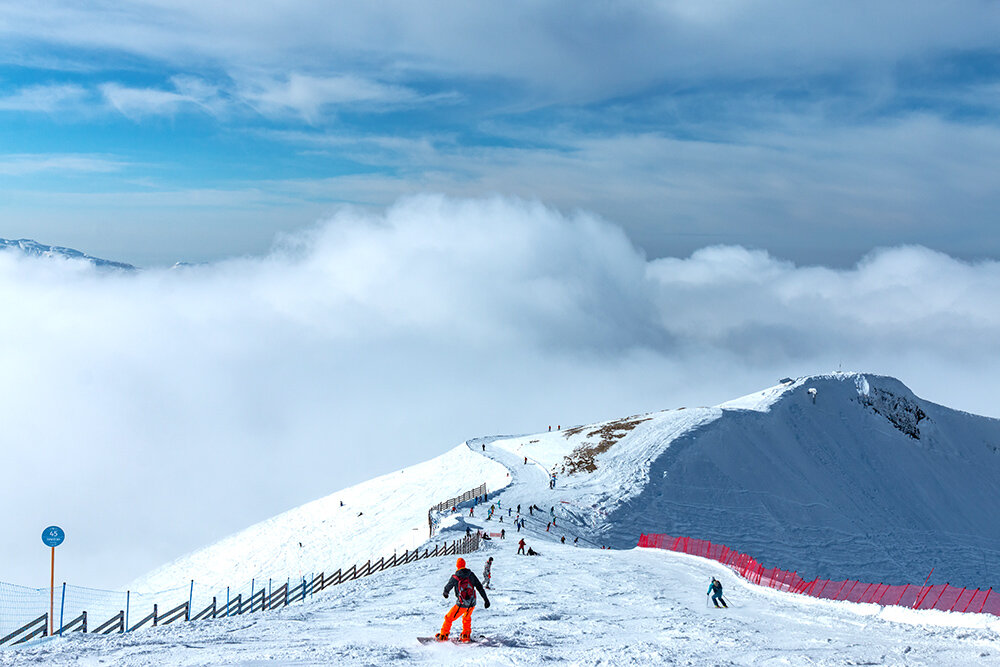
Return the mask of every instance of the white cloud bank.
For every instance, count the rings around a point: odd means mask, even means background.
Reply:
[[[708,247],[685,259],[646,260],[618,227],[586,214],[567,216],[540,205],[512,199],[462,200],[425,196],[404,200],[380,215],[347,210],[307,234],[287,238],[271,256],[172,270],[110,275],[81,264],[0,254],[0,418],[6,475],[0,499],[8,511],[2,545],[6,567],[0,579],[40,585],[46,574],[40,530],[53,522],[68,530],[58,577],[79,585],[114,586],[187,551],[283,510],[348,485],[426,458],[471,436],[523,432],[675,406],[716,403],[773,383],[782,376],[851,368],[897,375],[924,397],[975,412],[995,414],[1000,340],[1000,262],[967,263],[916,246],[877,250],[849,270],[800,267],[742,247]]]

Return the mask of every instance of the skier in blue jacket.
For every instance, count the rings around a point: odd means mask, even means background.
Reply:
[[[720,601],[722,607],[728,608],[728,605],[722,597],[722,583],[713,577],[708,590],[707,595],[712,595],[712,601],[717,609],[720,607]]]

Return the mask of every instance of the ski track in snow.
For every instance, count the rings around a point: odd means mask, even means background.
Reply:
[[[512,481],[490,501],[501,503],[504,523],[484,521],[484,505],[476,507],[477,517],[455,520],[439,539],[450,539],[462,533],[467,522],[493,531],[514,526],[506,517],[506,507],[534,503],[543,508],[542,516],[529,516],[524,538],[541,556],[516,556],[517,531],[465,558],[478,574],[488,556],[494,557],[490,610],[478,606],[473,615],[473,632],[493,639],[492,646],[420,645],[415,637],[434,634],[451,603],[440,594],[455,565],[451,557],[421,561],[328,589],[288,608],[233,618],[173,625],[106,637],[78,635],[42,640],[24,648],[0,651],[0,665],[277,665],[383,665],[398,664],[531,665],[539,663],[593,665],[689,664],[694,665],[1000,665],[1000,620],[989,616],[900,609],[813,599],[749,585],[718,564],[685,555],[652,549],[606,550],[557,543],[560,535],[588,534],[587,527],[568,523],[570,514],[559,502],[561,488],[550,492],[544,465],[526,464],[514,440],[487,439],[468,443],[473,452],[485,453],[510,468]],[[722,579],[731,609],[710,608],[706,591],[712,575]],[[559,529],[545,533],[550,507],[558,507]]]

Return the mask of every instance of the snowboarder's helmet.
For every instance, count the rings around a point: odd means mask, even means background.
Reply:
[[[458,558],[456,563],[457,569],[462,569],[466,567],[466,561],[462,558]]]

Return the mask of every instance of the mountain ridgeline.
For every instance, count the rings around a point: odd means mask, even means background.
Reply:
[[[766,564],[799,571],[804,577],[850,578],[891,583],[921,583],[933,567],[935,581],[971,587],[994,585],[1000,558],[1000,492],[995,481],[1000,478],[1000,421],[953,410],[919,399],[897,379],[869,375],[841,374],[805,379],[790,384],[766,410],[725,408],[718,418],[676,437],[649,462],[648,485],[610,512],[600,531],[618,548],[633,545],[639,531],[706,538],[754,555]]]
[[[467,530],[508,531],[495,548],[515,548],[511,532],[536,544],[547,541],[578,548],[602,546],[632,550],[641,533],[663,533],[707,539],[757,557],[763,564],[797,571],[802,578],[859,579],[872,582],[920,584],[934,567],[932,582],[986,588],[994,584],[1000,559],[1000,525],[994,520],[1000,505],[995,480],[1000,478],[1000,421],[956,411],[922,400],[896,379],[866,374],[840,373],[790,380],[760,392],[713,407],[680,408],[521,436],[496,436],[470,440],[426,462],[376,478],[291,510],[170,563],[131,584],[131,589],[153,591],[198,580],[199,586],[224,587],[256,577],[283,579],[462,537]],[[486,509],[432,512],[435,528],[428,543],[428,508],[483,482],[500,511],[491,521]],[[528,522],[516,533],[514,510],[541,507],[521,515]]]
[[[8,240],[0,238],[0,250],[19,251],[29,256],[55,258],[86,261],[101,269],[132,271],[136,270],[135,266],[125,263],[93,257],[71,248],[45,245],[29,239]]]

